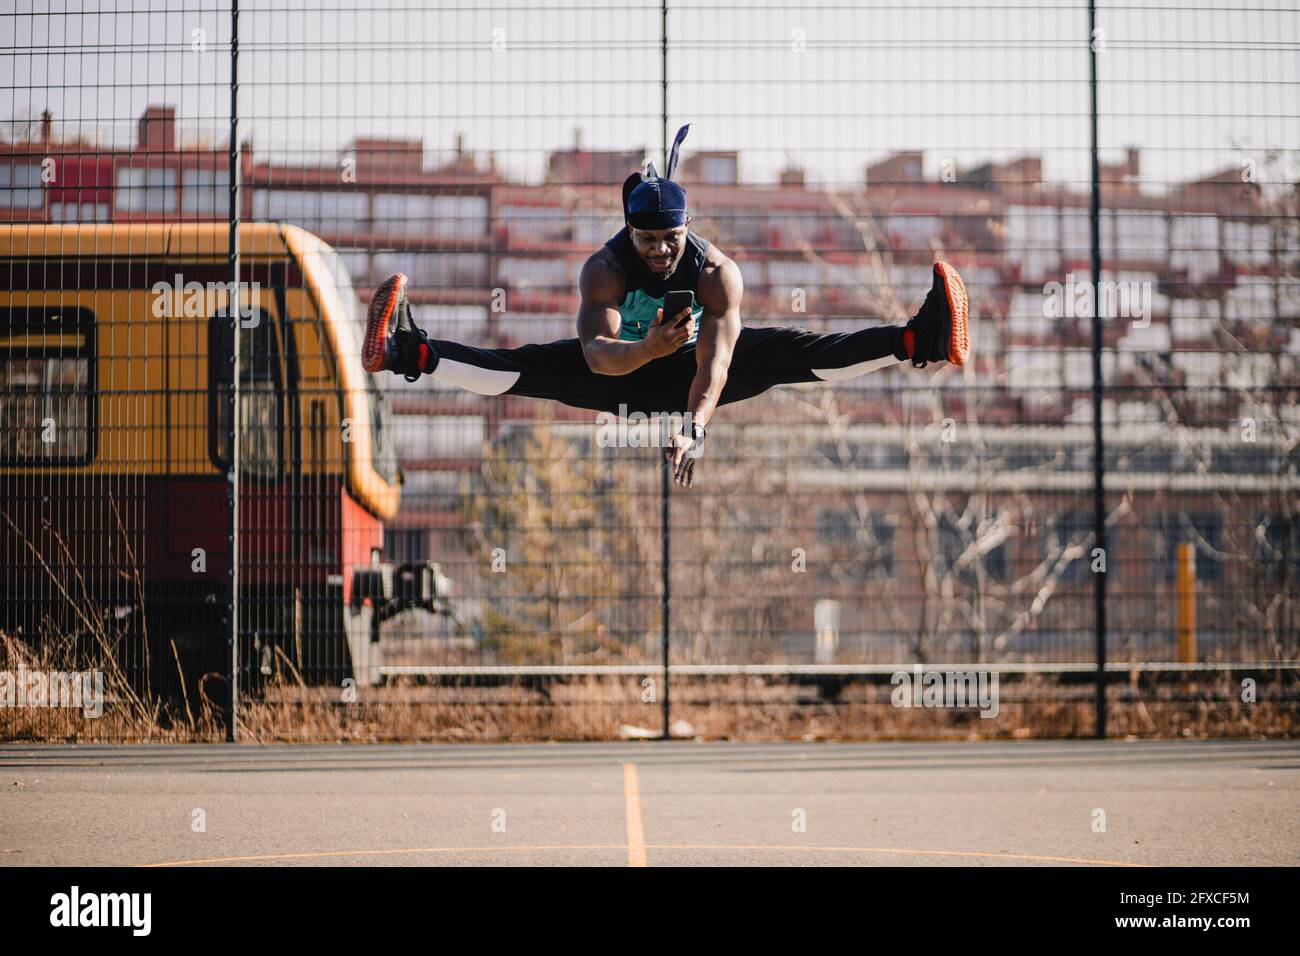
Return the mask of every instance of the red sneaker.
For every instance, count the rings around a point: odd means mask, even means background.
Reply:
[[[930,362],[948,361],[955,365],[964,365],[970,355],[970,343],[968,321],[968,296],[963,282],[956,270],[946,262],[935,262],[932,286],[920,310],[908,323],[907,327],[913,334],[913,349],[912,362],[915,367],[923,368]]]
[[[369,305],[362,351],[363,365],[367,371],[374,373],[385,370],[404,375],[408,381],[415,381],[423,372],[431,372],[437,363],[437,355],[424,332],[414,324],[406,294],[407,276],[399,273],[386,278],[376,290]]]

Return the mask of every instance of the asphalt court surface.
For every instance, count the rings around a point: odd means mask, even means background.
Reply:
[[[0,865],[833,865],[1300,865],[1300,744],[1288,741],[987,741],[983,742],[785,743],[670,742],[471,745],[0,745]]]

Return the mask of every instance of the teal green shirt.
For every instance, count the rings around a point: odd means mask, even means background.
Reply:
[[[624,341],[643,341],[658,311],[662,308],[666,292],[691,290],[695,295],[691,313],[695,319],[695,330],[685,344],[694,344],[698,338],[699,325],[704,310],[698,299],[699,280],[707,259],[709,242],[688,230],[686,237],[686,247],[673,274],[665,281],[651,274],[643,259],[635,251],[628,228],[624,228],[604,244],[614,255],[623,269],[626,293],[619,307],[621,322],[618,338]]]
[[[657,311],[663,307],[663,297],[655,298],[651,296],[641,287],[627,294],[619,308],[621,319],[619,339],[626,341],[640,341],[645,338],[650,326],[655,320]],[[692,315],[695,320],[695,330],[685,344],[692,344],[697,340],[703,306],[695,299],[692,310]]]

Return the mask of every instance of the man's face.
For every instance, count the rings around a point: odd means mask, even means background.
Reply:
[[[684,252],[689,222],[689,217],[686,224],[672,229],[656,230],[641,230],[628,226],[634,247],[652,273],[660,277],[668,277],[675,270]]]

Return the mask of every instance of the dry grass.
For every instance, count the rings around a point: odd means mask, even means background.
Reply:
[[[104,711],[99,717],[86,717],[82,710],[38,707],[0,707],[0,740],[125,741],[179,741],[218,739],[222,731],[216,710],[209,699],[191,700],[186,690],[179,701],[164,701],[152,692],[149,679],[150,667],[147,623],[142,616],[139,632],[118,632],[110,623],[113,619],[88,582],[64,536],[57,529],[47,527],[40,546],[29,538],[6,510],[0,509],[0,516],[26,550],[33,568],[39,568],[53,595],[58,595],[62,621],[47,621],[37,639],[21,639],[0,630],[0,671],[80,672],[97,671],[103,675]],[[122,571],[138,607],[144,607],[144,579],[115,499],[108,499],[117,528],[119,544],[126,559]],[[186,684],[174,643],[168,643],[182,689]],[[127,666],[122,658],[123,649],[140,651],[135,666]]]
[[[659,733],[663,725],[660,702],[642,702],[642,684],[637,677],[589,677],[543,684],[513,683],[500,686],[428,685],[403,680],[346,694],[338,688],[309,686],[283,657],[268,686],[241,701],[240,738],[246,741],[316,742],[618,740],[627,725]],[[1093,736],[1093,691],[1090,684],[1062,684],[1042,674],[1002,682],[998,716],[985,720],[973,709],[897,708],[891,705],[889,683],[855,683],[833,692],[764,677],[675,678],[672,687],[672,719],[690,724],[690,735],[713,739],[773,740],[777,739],[996,738],[1064,738]],[[0,740],[87,742],[191,742],[224,740],[224,726],[208,692],[198,701],[163,702],[138,692],[113,657],[114,642],[105,637],[96,644],[96,661],[77,659],[71,640],[42,641],[38,650],[0,632],[0,670],[74,671],[98,667],[106,674],[104,715],[93,719],[74,709],[0,707]],[[1257,703],[1242,703],[1239,684],[1225,675],[1192,682],[1182,679],[1118,683],[1109,688],[1109,736],[1150,738],[1294,736],[1300,726],[1300,680],[1289,671],[1259,683]]]
[[[359,690],[356,701],[344,702],[338,690],[282,685],[259,700],[246,702],[241,712],[241,727],[245,740],[303,742],[617,740],[625,724],[658,733],[662,728],[661,704],[641,701],[641,683],[629,678],[585,678],[536,688],[512,685],[497,687],[396,685]],[[997,738],[1010,739],[1092,737],[1093,703],[1091,686],[1064,687],[1042,676],[1003,685],[999,716],[985,720],[972,710],[893,708],[889,684],[848,686],[834,699],[826,699],[814,689],[760,678],[678,679],[673,686],[672,719],[688,722],[694,735],[710,739],[772,740],[776,739]],[[1143,688],[1121,685],[1111,687],[1109,735],[1151,738],[1293,736],[1300,727],[1300,703],[1294,678],[1260,686],[1259,702],[1245,705],[1225,678],[1191,684],[1173,681]]]
[[[210,701],[190,702],[187,698],[178,702],[164,702],[148,692],[139,679],[132,679],[116,658],[115,642],[100,628],[90,653],[78,651],[71,637],[44,638],[35,646],[0,631],[0,671],[53,672],[98,671],[103,674],[104,708],[100,717],[88,717],[82,709],[43,707],[0,707],[0,741],[61,741],[65,742],[126,741],[180,742],[221,738],[222,726]]]
[[[395,682],[384,686],[358,688],[349,700],[339,688],[309,687],[281,652],[266,686],[240,703],[241,740],[314,742],[616,740],[627,725],[658,733],[662,726],[661,704],[643,700],[639,677],[592,677],[541,684],[516,683],[493,687]],[[974,710],[894,708],[890,701],[891,684],[853,683],[832,694],[820,688],[760,677],[674,678],[672,718],[690,725],[690,734],[712,739],[1055,738],[1092,736],[1093,688],[1039,675],[1002,683],[999,716],[984,720]],[[33,543],[23,539],[34,560],[46,573],[77,633],[74,637],[51,625],[36,643],[0,632],[0,671],[100,671],[104,676],[105,706],[100,718],[87,717],[80,709],[0,707],[0,741],[95,742],[191,742],[224,740],[225,730],[215,700],[222,680],[200,682],[199,698],[165,702],[150,692],[147,631],[126,635],[112,631],[62,538],[53,531],[51,544],[61,570],[56,572]],[[1175,677],[1139,685],[1137,678],[1110,686],[1110,735],[1152,738],[1293,736],[1300,725],[1300,681],[1293,672],[1277,672],[1259,684],[1258,703],[1242,703],[1239,685],[1226,674],[1191,681]],[[143,668],[124,668],[119,656],[123,648],[143,648]],[[173,645],[171,656],[183,689],[188,686]],[[144,604],[140,574],[129,574]],[[0,515],[17,532],[8,513]]]

